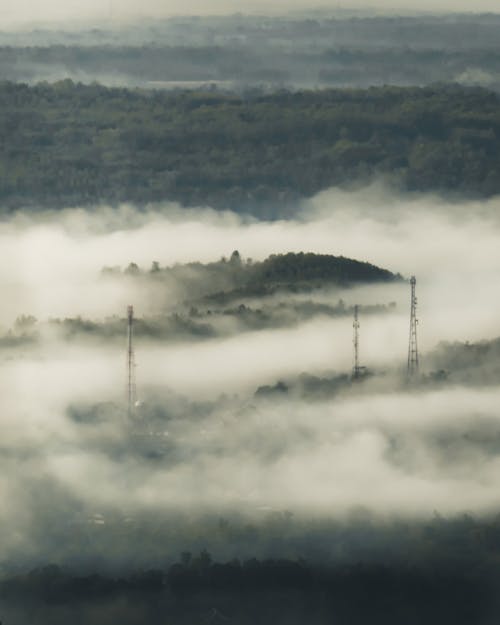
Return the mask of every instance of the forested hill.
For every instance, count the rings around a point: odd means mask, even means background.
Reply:
[[[368,263],[347,258],[324,254],[306,253],[289,253],[285,254],[272,255],[262,262],[253,264],[248,270],[250,280],[255,283],[271,284],[278,284],[290,282],[300,282],[323,281],[327,283],[347,284],[356,283],[388,282],[401,278],[389,271]],[[234,251],[229,263],[239,263],[239,253]]]
[[[367,284],[393,283],[403,280],[401,275],[368,263],[339,256],[309,253],[292,253],[273,255],[260,262],[242,259],[238,251],[234,251],[229,258],[205,264],[196,262],[165,267],[154,261],[149,269],[141,269],[133,262],[123,270],[118,267],[102,268],[102,279],[131,281],[130,287],[140,286],[142,295],[149,293],[150,301],[155,301],[155,314],[136,318],[134,332],[137,337],[162,341],[204,340],[238,335],[243,332],[292,327],[319,317],[336,318],[353,315],[353,304],[344,302],[342,289]],[[48,321],[51,336],[54,330],[65,339],[92,337],[101,340],[123,340],[126,320],[116,315],[103,320],[78,317],[52,318]],[[45,323],[28,314],[17,318],[13,327],[0,337],[0,348],[13,348],[35,343],[44,336]],[[361,315],[382,314],[394,309],[395,302],[365,304],[359,307]],[[321,289],[330,289],[328,298],[314,296]]]
[[[108,203],[175,200],[187,205],[209,205],[237,210],[269,211],[269,207],[286,206],[328,187],[385,174],[407,190],[439,190],[484,196],[500,192],[500,97],[485,90],[450,86],[285,92],[256,97],[190,92],[131,91],[63,82],[33,86],[10,83],[0,83],[0,205],[4,211],[24,206],[55,207]]]
[[[247,295],[267,295],[279,290],[297,291],[302,289],[309,290],[330,285],[347,287],[358,284],[381,283],[402,280],[401,275],[369,263],[343,257],[324,254],[301,253],[274,254],[262,261],[254,262],[250,259],[243,260],[238,251],[234,251],[229,258],[206,264],[199,263],[179,264],[169,267],[162,268],[157,262],[153,262],[150,270],[142,270],[133,262],[123,271],[126,276],[139,279],[153,279],[157,285],[162,282],[177,282],[193,299],[199,296],[221,298],[243,297]],[[118,273],[120,268],[103,268],[104,275]]]

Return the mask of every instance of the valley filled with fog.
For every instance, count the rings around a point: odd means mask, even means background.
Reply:
[[[182,212],[174,205],[154,206],[142,213],[129,206],[6,218],[0,226],[0,241],[8,262],[0,267],[6,297],[2,310],[1,389],[3,401],[1,477],[4,568],[50,562],[110,568],[171,561],[194,540],[181,518],[200,524],[194,543],[209,548],[217,557],[267,556],[286,557],[295,543],[266,537],[268,520],[285,513],[308,535],[316,523],[344,523],[359,510],[381,524],[403,519],[425,523],[438,514],[451,519],[468,513],[485,518],[498,511],[500,435],[498,413],[500,364],[498,318],[498,201],[452,203],[431,195],[400,196],[380,185],[352,193],[330,190],[305,203],[293,218],[270,222],[200,208]],[[306,251],[362,260],[396,273],[394,281],[352,285],[318,284],[295,292],[285,289],[262,295],[232,294],[230,310],[273,310],[272,324],[250,326],[228,313],[215,314],[214,304],[176,282],[174,270],[157,279],[149,271],[151,263],[189,273],[190,284],[197,284],[195,272],[238,249],[242,264],[261,261],[271,254]],[[422,380],[409,385],[406,379],[410,274],[416,276]],[[148,336],[139,330],[147,318],[193,318],[193,300],[204,323],[212,323],[212,332]],[[137,318],[135,343],[137,406],[129,417],[126,404],[126,305],[133,304]],[[263,536],[256,544],[238,535],[215,539],[205,519],[237,518],[236,524],[252,523]],[[352,306],[360,305],[360,358],[371,374],[355,384],[350,378],[353,361]],[[158,532],[162,535],[161,555],[152,548]],[[297,315],[297,306],[307,303],[307,315]],[[72,319],[79,331],[62,331]],[[161,528],[148,529],[151,514]],[[85,555],[74,546],[85,540]],[[112,319],[114,331],[101,332]],[[139,530],[141,542],[129,541]]]
[[[314,6],[308,1],[243,2],[238,10],[225,0],[181,5],[175,1],[71,2],[23,0],[0,10],[0,400],[0,625],[306,625],[492,625],[498,622],[500,571],[500,139],[498,9],[493,2],[416,4],[403,0]]]

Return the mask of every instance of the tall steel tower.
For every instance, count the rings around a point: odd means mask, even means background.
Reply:
[[[358,379],[360,376],[361,368],[359,365],[359,330],[360,326],[358,314],[359,314],[359,309],[358,305],[355,305],[354,310],[353,333],[354,359],[353,371],[352,375],[353,379]]]
[[[128,414],[129,418],[133,416],[136,403],[136,393],[135,370],[135,361],[133,341],[134,310],[132,304],[127,307],[128,326],[127,327],[127,392]]]
[[[415,276],[412,276],[410,281],[411,289],[411,303],[410,326],[408,354],[407,371],[408,377],[412,377],[418,373],[419,366],[419,362],[417,340],[417,327],[418,321],[416,315],[417,304],[416,291],[416,280]]]

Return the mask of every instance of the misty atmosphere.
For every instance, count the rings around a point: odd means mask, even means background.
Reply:
[[[132,27],[127,22],[107,20],[91,28],[67,31],[47,23],[20,31],[0,31],[0,76],[5,80],[23,81],[32,84],[42,81],[52,82],[67,79],[88,84],[96,81],[107,86],[171,90],[204,88],[223,93],[255,91],[265,93],[277,88],[292,90],[308,88],[381,86],[385,85],[418,86],[441,82],[500,90],[500,44],[498,40],[500,16],[489,14],[435,15],[431,14],[402,16],[345,11],[300,13],[291,16],[241,15],[210,17],[189,16],[140,21]]]
[[[2,625],[93,625],[416,624],[493,625],[500,615],[500,291],[500,127],[499,13],[424,13],[425,6],[327,8],[280,3],[229,10],[223,2],[184,16],[172,2],[170,11],[152,2],[106,6],[48,3],[45,17],[28,0],[5,12],[0,33],[0,281],[4,290],[0,310],[0,493],[0,621]]]

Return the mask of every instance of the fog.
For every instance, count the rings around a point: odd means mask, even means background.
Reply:
[[[275,293],[272,297],[286,305],[303,297],[319,302],[343,300],[347,306],[396,303],[386,310],[360,316],[361,362],[377,374],[358,385],[342,382],[335,394],[303,396],[292,387],[303,373],[327,380],[350,372],[352,364],[352,321],[350,315],[331,317],[319,314],[293,325],[175,341],[136,338],[138,406],[131,424],[125,411],[125,341],[79,337],[64,341],[57,332],[42,331],[39,342],[0,347],[0,390],[3,400],[0,467],[2,546],[5,560],[66,562],[78,556],[70,541],[84,532],[88,559],[106,557],[93,514],[108,528],[109,561],[154,557],[151,550],[132,544],[114,529],[128,514],[138,522],[147,513],[173,523],[177,515],[241,515],[258,521],[270,511],[289,511],[298,518],[343,519],[360,507],[379,518],[429,519],[432,515],[486,514],[498,512],[500,501],[500,423],[498,417],[499,387],[476,372],[468,384],[405,386],[399,377],[406,364],[409,303],[408,282],[324,288],[304,294]],[[140,212],[129,206],[7,217],[0,225],[0,242],[4,255],[0,276],[4,295],[0,321],[6,331],[20,315],[35,315],[41,328],[51,317],[82,317],[95,320],[114,315],[124,318],[126,304],[133,303],[138,317],[180,309],[182,285],[162,285],[116,273],[102,276],[103,266],[126,268],[131,261],[148,270],[154,260],[163,267],[180,263],[215,261],[237,249],[244,259],[260,260],[273,253],[308,251],[356,258],[417,279],[419,331],[423,373],[432,372],[431,353],[440,341],[475,341],[499,336],[497,277],[500,271],[498,197],[487,202],[452,202],[433,196],[402,196],[379,184],[357,192],[329,191],[314,197],[291,219],[268,222],[204,208],[185,210],[173,205],[157,205]],[[290,392],[255,396],[258,386],[273,385],[280,379],[292,384]],[[219,551],[229,558],[251,547],[229,540]],[[189,547],[189,537],[170,533],[165,548]]]
[[[299,5],[251,3],[232,7],[228,4],[206,3],[197,11],[196,5],[190,5],[189,15],[176,15],[175,4],[121,3],[106,0],[102,3],[65,3],[60,5],[44,3],[42,16],[34,5],[29,12],[27,4],[0,9],[0,72],[5,80],[35,84],[42,81],[52,82],[67,79],[86,84],[97,82],[108,86],[162,90],[192,90],[203,86],[223,93],[232,92],[248,95],[249,91],[266,93],[278,89],[321,89],[327,87],[362,87],[392,85],[411,86],[453,82],[468,86],[481,86],[498,91],[500,71],[497,51],[499,14],[483,13],[477,4],[472,12],[450,14],[433,5],[434,13],[418,12],[410,3],[405,11],[402,4],[389,11],[380,6],[359,10],[348,4],[315,10]],[[453,4],[453,10],[460,11],[460,6]]]
[[[199,1],[190,3],[189,8],[177,0],[162,1],[158,0],[149,0],[139,3],[135,0],[125,0],[104,2],[76,0],[62,2],[61,0],[48,0],[42,4],[27,0],[1,7],[0,16],[4,25],[56,21],[127,19],[141,17],[162,17],[181,14],[204,15],[230,14],[238,12],[260,13],[283,12],[324,8],[332,9],[330,4],[323,1],[300,0],[292,3],[288,0],[275,0],[268,2],[257,0],[236,3],[226,0],[213,0],[209,3]],[[353,2],[336,2],[336,9],[358,9],[402,12],[441,11],[446,12],[471,11],[471,4],[464,1],[456,1],[442,0],[435,2],[424,0],[418,4],[410,0],[364,0]],[[498,12],[498,4],[493,0],[480,0],[473,5],[473,12]]]
[[[19,217],[0,223],[0,242],[8,262],[0,266],[0,276],[7,294],[0,316],[0,321],[8,327],[18,315],[29,314],[41,319],[64,316],[98,316],[121,314],[131,298],[141,313],[155,311],[155,295],[140,292],[144,299],[136,301],[125,281],[99,280],[100,270],[106,266],[126,267],[131,261],[148,270],[154,260],[164,266],[195,261],[211,262],[238,250],[243,257],[261,260],[273,253],[309,251],[347,257],[369,262],[405,276],[417,275],[423,338],[429,348],[441,339],[475,340],[497,336],[497,292],[495,282],[500,266],[497,250],[499,200],[453,204],[432,196],[398,197],[379,184],[357,193],[328,191],[313,198],[294,219],[265,222],[208,209],[181,211],[175,206],[157,206],[140,213],[127,206],[117,210],[102,208],[93,213],[74,210],[35,218]],[[377,294],[372,303],[399,301],[402,315],[406,315],[405,304],[406,290],[399,287],[385,287],[386,296]]]

